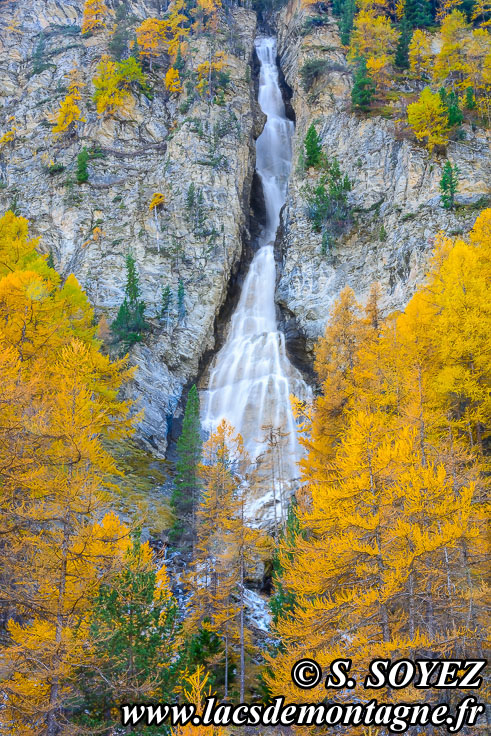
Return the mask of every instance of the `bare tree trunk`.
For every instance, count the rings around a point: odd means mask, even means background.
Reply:
[[[244,500],[242,495],[240,507],[241,531],[241,540],[239,564],[240,568],[239,572],[240,598],[240,702],[244,702],[245,690],[245,658],[244,625],[244,581],[245,573],[244,568],[245,562],[244,558],[245,550],[244,513]]]
[[[209,63],[209,72],[208,83],[209,87],[208,92],[208,98],[209,104],[211,104],[212,86],[212,48],[210,44]]]
[[[411,572],[408,578],[409,588],[409,613],[408,611],[409,619],[409,634],[411,639],[413,639],[415,632],[415,621],[414,598],[414,574],[415,573]]]
[[[377,495],[377,490],[372,465],[372,455],[367,441],[367,453],[370,482],[370,487],[373,497],[373,510],[379,511],[379,505]],[[382,592],[384,565],[382,557],[382,542],[380,530],[380,524],[377,528],[375,536],[377,544],[378,553],[377,558],[377,565],[379,572],[379,591]],[[390,641],[390,631],[387,607],[385,603],[380,604],[382,634],[384,643]]]
[[[426,468],[427,464],[425,448],[425,428],[423,410],[423,396],[422,385],[421,368],[422,367],[418,366],[418,383],[420,406],[420,432],[419,430],[420,440],[421,458],[422,466]]]
[[[229,673],[228,650],[228,622],[226,626],[225,637],[225,661],[224,684],[224,697],[228,699],[228,683]]]
[[[244,552],[242,548],[241,552],[240,563],[240,702],[244,702],[245,688],[245,657],[244,634]]]
[[[157,211],[157,207],[154,207],[154,213],[157,236],[157,240],[158,252],[160,255],[160,247],[159,228],[159,224]]]
[[[49,702],[49,710],[47,716],[47,725],[46,736],[56,736],[59,730],[56,723],[56,712],[59,707],[58,699],[60,686],[59,677],[59,670],[62,656],[61,645],[64,621],[64,611],[67,569],[68,545],[69,536],[68,521],[68,511],[66,511],[65,518],[63,524],[63,538],[61,552],[61,566],[59,582],[59,589],[57,607],[55,635],[55,639],[57,650],[54,660],[52,664],[53,670],[53,677],[50,689]]]
[[[273,506],[274,514],[274,536],[276,537],[278,531],[277,508],[276,486],[275,469],[275,463],[273,447],[273,428],[270,424],[269,431],[269,445],[271,453],[271,479],[273,492],[274,502]]]
[[[431,582],[429,582],[427,588],[428,597],[427,602],[427,623],[428,635],[431,640],[434,635],[434,616],[433,597],[431,587]]]

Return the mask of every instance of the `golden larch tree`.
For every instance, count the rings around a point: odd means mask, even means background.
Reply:
[[[112,362],[98,350],[92,309],[73,275],[62,284],[59,276],[36,251],[37,239],[29,238],[27,221],[9,211],[0,221],[0,352],[5,358],[5,383],[0,411],[0,486],[1,528],[4,551],[0,572],[1,599],[8,602],[8,638],[2,650],[5,699],[1,727],[3,733],[30,734],[43,732],[50,736],[65,732],[67,705],[74,691],[74,668],[78,667],[88,640],[86,611],[102,579],[112,572],[129,531],[109,511],[105,487],[117,468],[103,444],[103,437],[125,437],[131,431],[130,404],[117,398],[119,386],[131,376],[124,360]]]
[[[227,697],[232,654],[238,655],[241,701],[244,696],[246,677],[246,651],[251,649],[252,640],[245,623],[245,578],[258,562],[262,550],[267,549],[268,539],[264,534],[248,525],[245,515],[245,506],[247,495],[247,475],[250,461],[243,447],[242,438],[234,433],[233,428],[224,420],[203,447],[203,461],[201,472],[204,489],[202,501],[197,513],[197,538],[193,563],[187,579],[190,592],[189,613],[186,626],[194,632],[201,626],[218,634],[224,643],[225,692]]]
[[[486,635],[486,560],[490,550],[485,538],[486,478],[483,451],[489,407],[489,341],[486,337],[490,320],[489,294],[491,210],[486,210],[477,220],[468,242],[439,236],[428,279],[411,300],[404,312],[381,320],[375,291],[367,306],[367,319],[372,331],[351,350],[350,389],[346,395],[346,382],[338,383],[345,405],[337,418],[336,443],[331,448],[328,462],[318,462],[324,455],[330,417],[314,407],[309,452],[303,466],[304,493],[310,500],[299,507],[299,531],[292,543],[280,547],[281,587],[291,604],[276,620],[275,630],[281,646],[269,659],[265,678],[272,694],[284,694],[289,701],[312,700],[312,693],[298,690],[291,682],[291,665],[302,657],[312,657],[325,667],[336,657],[352,659],[354,679],[359,679],[373,657],[392,659],[421,656],[459,656],[460,641],[466,640],[466,656],[482,657]],[[386,691],[386,698],[421,701],[421,690]],[[336,319],[346,310],[346,292],[338,304]],[[325,340],[319,355],[331,356],[333,349]],[[349,700],[353,695],[347,690],[336,693],[336,698]],[[325,388],[337,390],[331,381]],[[347,324],[353,332],[353,317]]]
[[[424,74],[429,74],[431,71],[431,63],[433,58],[431,37],[428,32],[421,29],[415,29],[412,35],[409,45],[409,53],[410,70],[420,78]]]
[[[448,138],[449,128],[447,111],[443,103],[439,94],[432,92],[429,87],[425,87],[421,93],[418,101],[410,104],[407,109],[408,117],[408,122],[418,141],[425,141],[429,152],[431,153],[436,145],[445,146],[448,142]]]
[[[93,31],[101,30],[106,27],[106,22],[109,15],[109,9],[104,0],[86,0],[83,13],[82,29],[82,33],[95,32]]]

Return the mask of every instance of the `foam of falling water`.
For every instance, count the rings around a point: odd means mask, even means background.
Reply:
[[[284,104],[278,81],[275,40],[270,37],[256,40],[256,48],[260,64],[258,104],[268,117],[263,131],[256,143],[256,169],[262,183],[266,212],[266,224],[259,239],[258,248],[245,280],[238,305],[232,317],[226,342],[215,358],[203,404],[203,426],[208,431],[213,431],[224,417],[242,436],[248,453],[254,461],[266,450],[266,427],[274,429],[279,445],[275,450],[274,468],[278,489],[268,490],[265,483],[261,493],[248,510],[249,517],[280,521],[285,512],[282,494],[290,489],[298,474],[296,463],[301,455],[289,398],[291,393],[303,398],[310,397],[310,390],[286,356],[284,335],[277,328],[274,297],[276,276],[273,245],[280,220],[281,209],[285,201],[291,164],[291,140],[294,124],[286,118]]]

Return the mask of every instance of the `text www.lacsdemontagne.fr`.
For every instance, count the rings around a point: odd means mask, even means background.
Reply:
[[[313,703],[307,704],[285,703],[285,697],[275,697],[269,705],[259,704],[239,704],[221,703],[214,697],[207,697],[202,713],[198,714],[195,704],[121,704],[122,725],[161,725],[166,722],[173,726],[189,724],[193,726],[232,726],[321,725],[331,727],[339,725],[352,726],[384,726],[392,733],[404,733],[411,726],[444,726],[449,733],[458,733],[465,724],[474,723],[484,708],[470,695],[456,705],[454,713],[446,702],[433,705],[418,703],[391,704],[379,703],[374,698],[365,704],[355,703]]]

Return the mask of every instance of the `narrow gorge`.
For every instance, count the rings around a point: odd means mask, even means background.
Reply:
[[[264,201],[265,223],[254,246],[256,251],[244,282],[237,307],[232,317],[226,342],[215,358],[204,400],[203,427],[207,432],[214,432],[224,418],[241,434],[251,461],[258,464],[259,473],[263,478],[256,493],[248,502],[247,515],[255,523],[259,518],[263,524],[285,522],[288,502],[298,480],[298,461],[301,456],[295,421],[290,404],[290,394],[305,402],[311,398],[311,392],[298,371],[289,361],[285,347],[285,337],[277,328],[275,297],[276,274],[274,248],[280,221],[280,213],[285,201],[291,165],[291,142],[293,123],[287,119],[278,79],[275,39],[266,37],[256,40],[256,49],[260,65],[258,103],[267,120],[256,144],[256,168]],[[263,469],[261,461],[269,451],[275,455]]]
[[[6,736],[115,736],[144,732],[148,704],[188,702],[200,710],[211,693],[224,712],[240,703],[245,717],[209,728],[197,720],[171,724],[152,714],[151,736],[288,736],[297,733],[432,734],[454,723],[464,736],[475,736],[491,710],[463,711],[467,689],[384,682],[374,697],[364,679],[373,663],[485,661],[489,624],[488,464],[491,205],[491,9],[483,0],[0,0],[0,650],[2,681],[0,733]],[[277,722],[248,719],[249,708],[294,708],[296,715]],[[332,661],[349,663],[352,680],[325,694]],[[313,661],[321,676],[315,690],[296,679],[298,661]],[[301,720],[313,702],[321,710],[316,727]],[[483,701],[491,680],[485,674],[471,695]],[[124,724],[124,707],[141,709],[133,728]],[[447,720],[430,720],[441,707]],[[370,721],[370,703],[381,717]]]

